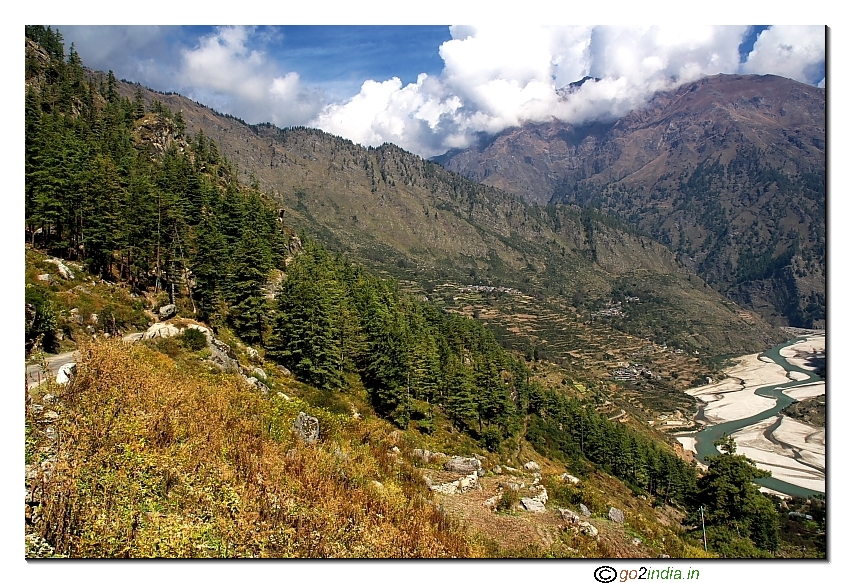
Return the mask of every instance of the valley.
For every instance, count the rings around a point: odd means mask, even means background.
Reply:
[[[697,418],[705,428],[679,440],[702,460],[708,455],[716,455],[715,440],[724,435],[730,435],[738,445],[738,451],[755,461],[757,466],[772,472],[772,477],[763,479],[758,482],[771,490],[792,496],[807,496],[825,492],[825,433],[823,428],[800,422],[781,413],[794,401],[804,402],[824,396],[825,383],[810,364],[803,369],[804,358],[786,359],[794,354],[823,356],[825,334],[819,333],[795,339],[777,346],[760,355],[746,355],[735,366],[724,371],[728,377],[723,381],[687,391],[703,403]]]
[[[85,67],[50,28],[27,26],[25,172],[26,530],[27,558],[175,557],[592,558],[825,557],[825,534],[819,524],[788,530],[789,510],[824,513],[825,402],[808,400],[824,394],[825,334],[782,328],[781,323],[821,325],[817,237],[788,247],[784,232],[768,229],[774,256],[756,245],[735,260],[740,285],[773,286],[784,280],[787,306],[755,296],[745,302],[655,227],[610,205],[596,205],[589,184],[623,194],[623,181],[602,181],[599,171],[571,184],[579,195],[542,203],[502,185],[477,182],[388,143],[368,148],[315,128],[246,123],[174,93],[160,93]],[[583,148],[627,124],[732,79],[707,78],[688,96],[659,95],[649,110],[618,124],[572,130]],[[817,232],[818,176],[809,176],[800,223]],[[710,205],[704,165],[679,177],[694,183],[680,191]],[[699,204],[668,215],[701,230]],[[791,501],[760,493],[757,484],[796,495]],[[734,484],[734,501],[717,495],[718,485]],[[711,546],[704,548],[700,528],[704,510]],[[796,305],[807,317],[770,312]],[[774,175],[770,193],[789,185]],[[724,248],[717,262],[739,253]],[[622,157],[605,162],[619,172]]]

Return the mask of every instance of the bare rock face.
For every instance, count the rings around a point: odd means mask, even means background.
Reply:
[[[317,418],[308,415],[302,411],[297,417],[293,425],[293,429],[301,440],[309,444],[315,443],[318,439],[319,435],[319,422]]]

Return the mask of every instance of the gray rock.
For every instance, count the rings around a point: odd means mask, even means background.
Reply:
[[[99,320],[99,318],[98,314],[94,313],[93,312],[90,316],[90,322],[93,324],[98,324]]]
[[[74,280],[74,274],[60,259],[52,258],[45,261],[55,264],[57,267],[60,275],[64,278],[70,280]]]
[[[163,323],[155,323],[142,335],[142,339],[165,338],[175,336],[180,334],[180,330],[171,324]]]
[[[502,474],[502,469],[500,465],[497,465],[492,469],[493,473],[498,475]]]
[[[540,472],[541,469],[538,463],[534,461],[528,461],[524,466],[524,467],[527,471],[534,472]]]
[[[522,498],[521,502],[524,508],[529,512],[542,513],[546,511],[545,505],[541,501],[536,498]]]
[[[284,366],[277,363],[276,367],[281,374],[282,374],[287,377],[291,376],[292,374],[290,370]]]
[[[579,484],[580,480],[576,477],[568,473],[563,473],[560,477],[563,481],[568,482],[572,484]]]
[[[269,387],[254,377],[244,377],[246,381],[249,384],[258,389],[266,396],[269,392]]]
[[[473,472],[466,476],[457,480],[447,483],[433,485],[435,484],[429,484],[429,488],[433,491],[448,495],[461,494],[473,490],[477,490],[481,489],[478,479],[477,473]]]
[[[622,510],[612,507],[608,511],[608,518],[614,522],[620,523],[624,523],[624,514]]]
[[[468,474],[474,472],[478,472],[481,468],[481,462],[475,458],[466,458],[459,456],[454,456],[444,464],[444,469],[451,472]]]
[[[484,501],[482,505],[489,510],[494,511],[497,506],[502,496],[497,495],[491,497]]]
[[[585,535],[594,538],[598,536],[598,529],[588,522],[584,521],[579,526],[580,532]]]
[[[229,345],[215,338],[209,337],[208,346],[211,352],[209,360],[226,371],[242,371],[235,354]]]
[[[253,367],[251,374],[256,377],[260,380],[265,382],[268,378],[268,376],[263,369],[259,367],[255,367],[254,369]]]
[[[581,503],[579,506],[581,511],[584,516],[589,517],[590,517],[592,513],[591,512],[585,504]]]
[[[558,508],[561,519],[565,520],[568,524],[573,525],[577,525],[582,522],[581,517],[576,513],[568,509],[562,508]]]
[[[319,434],[319,422],[317,418],[308,415],[302,411],[298,415],[293,425],[293,429],[301,440],[310,444],[314,443],[318,440]]]
[[[161,320],[166,320],[177,315],[178,310],[176,304],[168,304],[159,308],[159,316]]]
[[[50,283],[54,281],[53,277],[49,274],[39,274],[36,278],[40,281],[44,281]]]
[[[255,349],[251,347],[246,347],[246,352],[251,359],[255,360],[259,360],[260,356],[259,357],[259,352]]]

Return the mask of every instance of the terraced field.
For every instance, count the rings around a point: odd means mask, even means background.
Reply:
[[[658,344],[648,339],[629,335],[613,328],[605,319],[593,318],[590,312],[579,310],[565,302],[545,301],[509,288],[492,288],[446,283],[435,285],[432,294],[426,294],[416,283],[406,282],[408,291],[426,296],[436,305],[448,311],[476,319],[488,326],[503,345],[525,355],[538,379],[548,385],[560,385],[575,396],[592,397],[601,402],[611,400],[613,413],[621,406],[644,422],[679,410],[683,413],[696,413],[696,402],[683,391],[710,374],[710,369],[693,355]]]

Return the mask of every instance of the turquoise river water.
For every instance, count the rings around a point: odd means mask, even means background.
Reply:
[[[774,347],[764,352],[759,356],[766,356],[784,368],[786,372],[795,371],[807,375],[806,380],[794,381],[763,387],[756,390],[755,394],[760,396],[769,397],[776,400],[775,405],[770,409],[753,416],[713,425],[691,435],[695,440],[696,457],[703,463],[706,456],[719,454],[718,450],[714,447],[713,442],[720,438],[725,434],[730,435],[739,430],[776,415],[795,400],[783,393],[784,389],[823,380],[819,375],[789,363],[780,353],[781,349],[799,342],[803,338],[796,338]],[[824,493],[802,487],[770,477],[758,480],[758,484],[782,493],[795,496],[810,497],[816,495],[824,495]],[[701,409],[698,418],[703,414]]]

